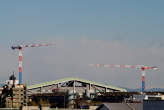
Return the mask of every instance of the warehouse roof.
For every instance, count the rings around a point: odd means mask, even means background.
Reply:
[[[125,89],[116,87],[109,85],[104,84],[96,82],[83,79],[79,78],[72,77],[68,78],[65,78],[57,80],[45,82],[41,83],[28,86],[27,89],[30,89],[28,90],[33,89],[43,87],[52,85],[60,83],[62,83],[70,81],[78,81],[90,84],[103,87],[115,90],[124,92],[127,90]]]

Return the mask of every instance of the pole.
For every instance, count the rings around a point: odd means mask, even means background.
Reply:
[[[142,81],[141,92],[143,93],[145,90],[145,69],[146,68],[142,67]]]
[[[73,110],[75,107],[75,79],[73,82]]]
[[[19,48],[19,84],[22,84],[22,57],[23,59],[22,54],[22,48]]]

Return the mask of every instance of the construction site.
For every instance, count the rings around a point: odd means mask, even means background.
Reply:
[[[66,78],[53,81],[45,82],[38,84],[30,85],[28,86],[24,84],[19,84],[14,75],[13,74],[2,88],[0,88],[1,100],[0,98],[1,103],[0,104],[1,108],[11,108],[27,110],[38,110],[42,108],[44,110],[50,110],[54,108],[57,109],[81,109],[100,110],[104,109],[111,110],[149,110],[145,108],[149,108],[151,110],[152,106],[157,107],[163,107],[164,99],[164,93],[162,92],[129,92],[125,89],[116,87],[110,85],[106,85],[101,83],[91,81],[82,79],[80,78]]]
[[[140,92],[130,92],[123,88],[117,87],[110,85],[104,84],[100,82],[96,82],[75,77],[70,77],[52,81],[44,82],[36,84],[30,85],[24,84],[22,80],[22,64],[23,59],[22,54],[22,49],[24,48],[31,47],[52,46],[55,44],[34,44],[30,45],[20,45],[11,47],[14,51],[16,48],[19,52],[19,65],[18,69],[19,71],[19,76],[18,81],[13,73],[0,89],[0,107],[3,109],[12,108],[18,110],[18,109],[29,110],[38,110],[65,109],[78,109],[101,110],[152,110],[156,109],[163,110],[159,108],[164,108],[164,92],[150,92],[145,90],[145,78],[146,70],[150,69],[151,70],[156,70],[159,68],[155,66],[135,65],[125,65],[103,64],[89,64],[88,66],[92,68],[123,68],[138,69],[142,71],[141,80],[141,88]]]
[[[164,0],[1,0],[0,3],[0,110],[164,110],[164,23]]]

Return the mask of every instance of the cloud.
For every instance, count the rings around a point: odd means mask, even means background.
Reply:
[[[164,64],[164,48],[160,46],[141,46],[143,45],[138,46],[127,43],[129,42],[125,42],[114,40],[109,41],[101,40],[90,40],[86,38],[81,39],[77,40],[55,39],[56,45],[55,47],[45,47],[29,49],[28,48],[24,49],[23,56],[23,77],[25,82],[29,84],[59,79],[65,77],[79,77],[90,80],[104,83],[119,86],[136,88],[140,87],[141,83],[141,70],[125,69],[115,69],[103,68],[99,69],[93,68],[88,67],[88,64],[92,63],[111,64],[141,64],[153,66],[158,66],[161,68],[156,71],[148,70],[146,76],[146,85],[148,88],[153,87],[163,87],[163,79],[164,75],[163,74],[164,70],[162,67]],[[0,80],[4,80],[13,69],[17,72],[17,62],[18,64],[17,58],[18,52],[5,51],[0,55],[1,59],[0,67],[2,74]]]

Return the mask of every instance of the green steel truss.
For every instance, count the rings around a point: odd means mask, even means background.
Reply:
[[[86,80],[79,78],[72,77],[68,78],[65,78],[57,80],[46,82],[32,85],[28,86],[27,87],[28,91],[29,90],[37,88],[49,86],[56,84],[62,83],[70,81],[78,81],[86,83],[93,85],[102,87],[111,89],[123,92],[126,92],[126,89],[116,87],[104,84],[95,82],[93,81]]]

